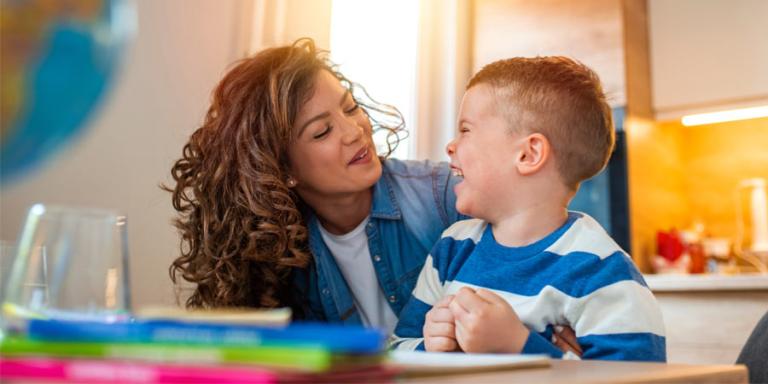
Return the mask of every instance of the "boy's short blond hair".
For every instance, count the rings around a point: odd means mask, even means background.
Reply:
[[[597,174],[605,167],[613,149],[615,138],[610,107],[607,103],[600,81],[596,73],[578,61],[560,56],[525,58],[519,57],[497,61],[483,67],[469,82],[467,89],[479,84],[488,84],[493,88],[502,111],[506,114],[513,132],[530,133],[538,132],[544,134],[550,142],[559,173],[566,186],[575,190],[580,182]]]

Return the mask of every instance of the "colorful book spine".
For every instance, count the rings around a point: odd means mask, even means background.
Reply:
[[[115,359],[169,363],[202,364],[236,364],[256,366],[273,369],[297,370],[307,372],[324,372],[333,368],[335,360],[344,361],[343,356],[336,356],[325,348],[308,346],[303,347],[259,346],[250,347],[242,346],[223,346],[194,344],[134,343],[63,342],[42,341],[16,337],[7,337],[0,341],[0,353],[4,357],[35,357],[105,359]]]
[[[259,383],[292,383],[296,384],[339,383],[394,383],[402,370],[384,365],[369,366],[345,370],[317,374],[280,371],[270,371],[259,368],[236,366],[218,366],[171,364],[104,360],[76,359],[0,357],[0,382],[13,381],[25,382],[108,383],[173,383],[177,384],[190,383],[206,384],[211,383],[232,384]]]
[[[179,321],[140,321],[105,323],[107,322],[46,320],[33,319],[28,321],[27,332],[29,338],[38,340],[61,341],[134,343],[173,343],[196,344],[215,344],[257,346],[318,346],[335,353],[356,354],[379,354],[385,349],[385,336],[382,330],[327,324],[305,323],[294,323],[285,327],[272,327],[241,325],[190,323]]]
[[[55,382],[101,383],[110,382],[133,383],[179,384],[184,383],[198,383],[243,384],[247,383],[262,384],[279,383],[278,374],[263,370],[249,368],[155,364],[101,360],[75,360],[43,358],[4,358],[0,359],[0,377],[4,380],[27,380]]]

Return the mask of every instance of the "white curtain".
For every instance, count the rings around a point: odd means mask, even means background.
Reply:
[[[472,60],[472,0],[421,0],[421,8],[417,84],[416,128],[413,133],[416,143],[416,159],[446,160],[445,147],[456,133],[456,119],[466,83],[471,76]]]

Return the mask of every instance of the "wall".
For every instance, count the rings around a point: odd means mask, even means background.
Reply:
[[[649,256],[655,253],[655,234],[657,229],[674,227],[681,228],[686,224],[690,210],[685,194],[684,176],[685,172],[684,161],[680,153],[680,144],[682,140],[682,130],[668,126],[658,126],[653,121],[628,117],[626,122],[629,193],[630,206],[631,254],[644,273],[650,271]]]
[[[678,122],[665,124],[660,126],[681,129],[684,140],[680,148],[686,171],[684,175],[685,186],[691,212],[691,218],[705,223],[709,232],[714,236],[723,236],[733,238],[736,234],[736,189],[740,181],[747,178],[761,177],[768,179],[768,118],[690,127],[682,127]]]
[[[123,68],[101,108],[95,113],[83,135],[68,148],[42,168],[13,185],[4,185],[0,197],[0,239],[15,240],[28,207],[35,202],[113,208],[128,216],[132,292],[135,306],[173,302],[173,292],[168,276],[168,266],[178,252],[179,238],[170,223],[173,214],[169,194],[160,190],[158,184],[169,181],[169,171],[187,138],[201,122],[207,107],[210,93],[230,63],[244,50],[242,37],[239,33],[245,1],[164,0],[160,1],[137,1],[138,33],[124,57]]]
[[[471,48],[473,44],[473,21],[475,0],[422,0],[420,6],[420,17],[416,83],[416,103],[414,110],[416,121],[413,127],[408,128],[415,143],[415,159],[429,159],[435,161],[449,161],[444,147],[456,136],[456,121],[465,86],[472,75],[471,62]]]
[[[695,221],[702,221],[711,236],[735,238],[736,232],[736,189],[740,180],[757,177],[768,178],[768,118],[689,127],[684,127],[677,121],[667,122],[627,121],[629,169],[630,201],[633,254],[642,266],[647,266],[647,258],[655,252],[655,232],[660,229],[687,228]]]

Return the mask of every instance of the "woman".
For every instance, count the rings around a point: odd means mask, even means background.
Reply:
[[[267,49],[238,63],[218,84],[203,125],[193,133],[171,171],[176,185],[171,189],[174,208],[180,213],[175,223],[182,236],[181,256],[172,263],[169,272],[175,284],[180,277],[197,286],[186,302],[187,307],[291,307],[296,318],[380,327],[391,333],[412,291],[427,254],[444,229],[460,218],[456,210],[453,187],[457,181],[447,164],[386,159],[398,143],[403,124],[397,109],[370,100],[365,92],[336,71],[310,39],[302,39],[290,46]],[[580,352],[573,331],[566,327],[555,342],[562,350]],[[375,130],[388,131],[386,156],[378,157],[372,137]]]
[[[403,121],[396,109],[363,98],[343,75],[337,72],[308,38],[291,46],[268,49],[240,62],[226,75],[214,91],[212,103],[201,128],[194,132],[171,172],[177,185],[170,189],[179,216],[175,223],[182,235],[182,253],[169,270],[174,283],[179,276],[197,286],[185,304],[190,307],[291,307],[298,318],[377,326],[391,331],[411,292],[426,255],[443,230],[458,219],[453,190],[454,179],[446,163],[408,162],[377,156],[372,136],[374,130],[386,130],[388,154],[398,143]]]
[[[735,363],[747,365],[750,383],[768,383],[768,313],[767,311],[758,322],[742,349]]]

